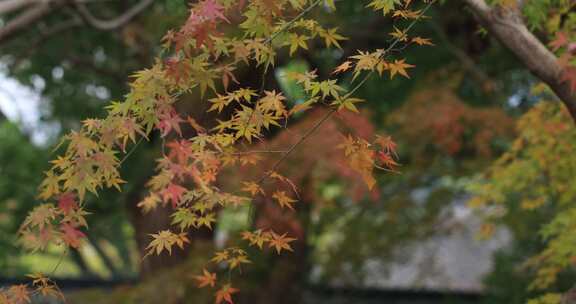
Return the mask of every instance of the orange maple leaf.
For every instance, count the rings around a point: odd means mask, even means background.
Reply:
[[[234,303],[232,299],[232,294],[236,293],[240,290],[235,288],[234,288],[229,284],[225,284],[221,289],[216,292],[216,299],[215,304],[219,304],[225,301],[226,302],[230,304]]]
[[[352,62],[350,61],[346,61],[340,65],[333,70],[332,75],[342,73],[348,71],[352,66]]]
[[[435,44],[433,43],[432,43],[431,39],[419,37],[413,37],[411,41],[419,45],[428,45],[432,46]]]
[[[274,192],[272,197],[277,200],[281,207],[284,208],[284,207],[294,210],[294,208],[291,204],[297,201],[293,199],[289,197],[288,197],[285,191],[277,191],[275,192]]]
[[[204,274],[193,277],[198,281],[198,288],[202,288],[206,286],[214,287],[216,282],[216,275],[215,273],[211,273],[205,269],[203,269],[203,273]]]
[[[274,248],[277,252],[279,255],[282,249],[285,249],[283,250],[294,251],[288,243],[292,242],[296,240],[296,238],[286,237],[286,233],[281,235],[279,235],[273,232],[271,232],[271,238],[269,241],[269,246],[270,248]]]
[[[263,194],[264,196],[264,192],[262,188],[257,183],[253,182],[243,182],[243,186],[244,186],[241,190],[249,193],[253,196],[254,196],[259,193]]]

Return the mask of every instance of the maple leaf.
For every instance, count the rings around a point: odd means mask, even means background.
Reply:
[[[223,15],[224,7],[215,0],[205,0],[201,2],[200,2],[197,8],[199,14],[205,18],[210,19],[221,19],[229,23],[229,20]]]
[[[208,113],[209,112],[217,110],[219,114],[227,105],[229,105],[232,100],[229,96],[217,94],[217,97],[210,99],[209,98],[209,102],[213,105],[208,109]]]
[[[370,190],[374,187],[376,181],[372,174],[374,163],[373,157],[375,152],[368,147],[371,145],[364,140],[359,138],[354,138],[350,135],[345,138],[345,142],[339,145],[338,148],[343,149],[349,166],[360,174]]]
[[[11,296],[12,302],[8,301],[5,302],[7,303],[14,303],[16,304],[31,303],[30,295],[30,291],[28,289],[27,285],[23,284],[17,284],[19,285],[14,285],[9,288],[8,292]],[[5,303],[1,301],[0,301],[0,303]]]
[[[569,43],[569,40],[567,35],[563,32],[557,32],[556,35],[555,39],[549,43],[549,46],[554,50],[552,51],[556,51],[565,46]]]
[[[233,83],[238,84],[240,83],[232,72],[233,72],[235,68],[228,66],[226,66],[222,68],[222,82],[224,86],[224,90],[227,91],[231,80]]]
[[[170,150],[168,156],[172,159],[176,160],[178,164],[182,165],[186,165],[188,161],[192,156],[193,150],[191,142],[187,140],[175,140],[167,143],[166,145]],[[176,174],[178,172],[172,172]]]
[[[383,50],[379,50],[372,53],[360,51],[358,55],[351,56],[350,58],[357,60],[354,71],[354,75],[353,79],[355,79],[359,76],[362,71],[372,71],[377,70],[381,76],[382,71],[386,68],[386,64],[381,58],[383,54]]]
[[[342,73],[348,71],[352,66],[352,62],[350,61],[346,61],[340,65],[334,69],[335,70],[331,73],[334,74],[332,75]]]
[[[407,68],[412,68],[416,66],[409,64],[405,63],[405,59],[401,59],[403,60],[396,60],[392,63],[388,63],[388,67],[390,70],[390,78],[392,78],[397,74],[399,74],[407,78],[410,78],[406,71]]]
[[[304,35],[299,35],[295,33],[290,33],[288,37],[287,43],[290,47],[290,48],[289,52],[291,57],[299,48],[301,48],[307,50],[308,50],[307,40],[310,38]]]
[[[52,204],[43,204],[34,208],[28,215],[23,224],[23,226],[27,226],[36,227],[36,225],[39,229],[43,229],[47,225],[51,223],[51,221],[55,219],[57,211]]]
[[[42,182],[40,186],[41,191],[39,195],[39,197],[46,200],[59,193],[60,191],[59,179],[55,176],[53,171],[46,171],[45,174],[46,176]]]
[[[172,246],[177,243],[181,248],[185,239],[181,238],[177,235],[168,230],[163,230],[156,234],[148,234],[154,239],[150,243],[146,248],[149,252],[145,255],[148,255],[155,252],[159,256],[161,252],[165,250],[171,254],[172,250]]]
[[[335,46],[339,49],[341,49],[341,47],[338,41],[347,40],[347,38],[343,36],[336,33],[337,29],[338,28],[334,28],[332,29],[319,31],[319,35],[325,40],[326,47],[330,48],[333,44]]]
[[[210,214],[207,214],[198,218],[197,220],[198,226],[205,226],[210,229],[212,229],[212,228],[211,224],[216,221],[215,217],[213,213],[208,213]]]
[[[285,191],[277,191],[273,193],[272,197],[277,200],[277,201],[283,209],[284,207],[288,208],[292,210],[294,210],[292,203],[296,202],[298,201],[293,199],[289,197],[288,197]]]
[[[401,42],[403,42],[408,41],[407,30],[401,30],[397,28],[394,25],[394,31],[390,33],[390,37],[391,36]]]
[[[157,124],[157,128],[161,131],[161,136],[166,137],[172,130],[177,131],[178,135],[182,136],[182,132],[179,124],[185,121],[176,113],[176,110],[170,107],[167,111],[160,112],[158,115],[159,120]]]
[[[338,105],[338,110],[344,109],[344,108],[349,110],[355,113],[359,113],[359,112],[355,104],[358,103],[364,102],[364,100],[357,98],[347,97],[349,98],[340,98],[336,100],[331,104],[334,105]]]
[[[187,189],[183,187],[176,184],[170,183],[162,192],[162,197],[163,201],[167,203],[167,202],[171,201],[174,209],[178,205],[182,196],[187,190]]]
[[[397,145],[393,140],[391,136],[386,136],[386,137],[378,135],[377,135],[375,140],[374,142],[379,145],[380,145],[382,149],[385,153],[389,153],[393,155],[397,155],[396,153]]]
[[[175,225],[179,225],[180,229],[183,231],[188,228],[192,226],[196,226],[197,224],[198,217],[192,212],[189,209],[185,208],[178,208],[178,210],[171,215],[172,219],[171,224]]]
[[[414,11],[410,10],[397,10],[393,13],[392,17],[398,17],[406,19],[417,19],[419,18],[421,14],[421,10]],[[405,7],[407,6],[406,4]]]
[[[216,282],[216,275],[215,273],[211,273],[205,269],[203,269],[203,273],[204,274],[193,277],[198,281],[198,288],[202,288],[207,286],[214,287]]]
[[[152,193],[145,198],[140,202],[137,205],[137,207],[142,208],[144,214],[148,213],[153,210],[157,207],[161,200],[159,196],[156,194]]]
[[[216,252],[214,257],[210,260],[213,262],[218,263],[225,261],[226,261],[230,258],[229,257],[228,251],[224,250],[225,251]]]
[[[240,254],[228,260],[229,265],[229,269],[234,269],[242,264],[250,264],[251,262],[245,254]]]
[[[269,246],[270,248],[274,248],[279,255],[282,249],[283,250],[294,251],[288,243],[292,242],[296,240],[296,238],[286,237],[286,233],[281,235],[276,234],[275,232],[271,232],[271,238],[269,241]]]
[[[413,37],[411,40],[412,42],[417,44],[420,45],[428,45],[432,46],[434,45],[431,40],[427,38],[417,37]]]
[[[225,284],[221,289],[217,291],[215,296],[216,296],[215,304],[219,304],[225,301],[229,304],[233,304],[234,303],[232,299],[232,294],[236,293],[240,290],[235,288],[234,288],[229,284]]]
[[[241,190],[249,193],[253,196],[254,196],[259,193],[263,195],[264,195],[264,191],[263,190],[257,183],[253,182],[243,182],[243,188],[241,188]]]
[[[62,239],[67,245],[72,247],[75,248],[79,248],[81,239],[86,237],[86,235],[82,232],[74,227],[72,224],[68,223],[63,223],[60,228],[61,228],[62,232],[63,232]]]
[[[272,91],[264,91],[265,96],[259,100],[259,106],[261,110],[266,111],[274,111],[276,116],[282,116],[286,115],[286,110],[283,102],[287,99],[280,93],[278,93],[274,90]]]
[[[378,154],[378,158],[384,167],[386,169],[393,170],[394,168],[395,167],[399,165],[393,158],[391,154],[386,152],[380,151],[378,151],[377,156]]]
[[[61,195],[60,196],[58,200],[58,208],[65,214],[63,215],[67,215],[72,211],[78,207],[78,205],[75,199],[75,195],[70,192],[68,192]]]
[[[395,5],[396,5],[400,4],[400,0],[373,0],[366,6],[373,9],[374,10],[382,10],[382,14],[386,15],[392,11],[393,9],[394,11]]]
[[[267,234],[263,234],[260,229],[254,233],[248,231],[244,231],[242,234],[242,239],[244,240],[248,240],[250,244],[251,245],[255,245],[262,249],[265,242],[269,241],[269,238]]]

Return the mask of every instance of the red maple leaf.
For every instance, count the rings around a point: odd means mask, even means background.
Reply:
[[[158,114],[159,118],[159,123],[158,121],[157,127],[161,132],[161,136],[164,137],[168,135],[172,130],[176,131],[181,137],[182,135],[181,129],[179,124],[185,121],[178,115],[173,107],[170,107],[166,110],[165,110]]]
[[[229,23],[230,23],[228,19],[224,16],[223,11],[224,13],[224,7],[220,4],[218,3],[214,0],[205,0],[198,5],[198,10],[200,15],[205,18],[210,20],[214,20],[221,19]]]
[[[166,203],[170,201],[172,202],[172,207],[175,208],[179,203],[183,194],[187,191],[187,189],[183,187],[173,183],[172,183],[166,187],[167,188],[163,190],[161,194],[164,202]]]
[[[190,157],[192,156],[192,151],[191,142],[187,140],[177,140],[169,142],[166,145],[169,149],[170,147],[169,158],[177,160],[178,164],[185,165]]]
[[[233,304],[233,301],[231,295],[238,292],[240,290],[232,287],[228,284],[224,285],[221,289],[216,292],[216,299],[215,304],[219,304],[225,301],[226,302],[230,304]]]
[[[72,224],[68,223],[64,223],[60,226],[62,233],[63,231],[62,239],[66,244],[74,248],[79,248],[81,239],[86,237],[86,235],[82,232],[74,227]]]
[[[182,60],[175,56],[172,56],[165,61],[166,71],[166,75],[177,83],[181,83],[183,81],[190,79],[191,71],[191,67],[188,61]]]
[[[58,208],[65,214],[63,215],[67,215],[78,207],[74,193],[68,192],[63,194],[58,198]]]
[[[555,51],[565,46],[569,42],[566,34],[562,32],[558,32],[556,35],[555,39],[549,43],[550,47]]]

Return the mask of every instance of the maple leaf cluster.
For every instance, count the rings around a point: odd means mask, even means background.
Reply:
[[[347,89],[336,79],[319,79],[315,71],[287,75],[304,88],[308,100],[292,107],[281,92],[241,87],[235,73],[241,66],[256,66],[268,71],[279,52],[285,51],[292,55],[301,50],[307,50],[311,40],[316,39],[324,42],[325,46],[339,48],[347,39],[334,28],[325,28],[315,20],[305,18],[307,13],[323,2],[335,10],[334,0],[254,0],[250,1],[202,0],[191,6],[188,18],[182,27],[167,34],[163,40],[164,53],[170,54],[166,60],[159,60],[150,68],[135,73],[124,101],[109,104],[106,118],[84,120],[81,128],[64,137],[61,144],[65,152],[53,162],[40,188],[40,198],[48,202],[33,210],[20,228],[23,246],[36,250],[55,240],[72,247],[78,247],[85,235],[79,228],[86,227],[85,198],[88,192],[96,195],[101,188],[119,188],[123,182],[118,170],[128,155],[126,148],[154,135],[155,129],[163,141],[162,155],[157,161],[156,174],[147,182],[148,194],[138,205],[145,212],[150,212],[159,206],[171,206],[173,228],[151,234],[147,255],[171,253],[174,246],[182,248],[189,242],[187,234],[192,229],[213,229],[221,209],[250,205],[256,196],[269,197],[282,209],[293,211],[299,195],[296,186],[290,179],[276,171],[282,162],[286,159],[330,118],[346,112],[358,113],[357,104],[364,101],[352,96],[365,81],[355,83],[357,76],[388,72],[391,78],[400,75],[409,78],[408,69],[415,67],[402,58],[392,57],[391,50],[400,44],[431,45],[431,41],[420,37],[408,38],[408,29],[424,15],[425,10],[409,10],[410,0],[373,0],[366,7],[412,22],[405,30],[395,29],[392,35],[394,41],[388,48],[374,51],[360,51],[335,69],[333,76],[354,69],[353,88]],[[229,191],[220,186],[224,170],[238,170],[244,167],[256,167],[262,159],[257,151],[246,150],[255,141],[261,141],[272,128],[287,127],[293,115],[317,107],[326,106],[330,110],[292,145],[281,151],[262,151],[268,154],[280,155],[273,165],[257,179],[242,182],[242,186]],[[372,173],[374,168],[394,171],[397,165],[396,146],[390,137],[378,137],[371,143],[350,133],[340,146],[350,168],[361,175],[369,189],[373,189],[376,181]],[[196,119],[178,112],[176,105],[180,95],[199,92],[202,99],[208,94],[209,112],[218,113],[217,124],[212,128],[204,128]],[[292,250],[291,243],[297,240],[285,232],[268,228],[243,233],[241,237],[260,249],[267,247],[279,253]],[[217,303],[224,302],[232,303],[232,295],[238,291],[229,281],[218,284],[216,275],[205,270],[197,279],[201,287],[220,287],[215,295]],[[243,248],[233,247],[217,253],[211,261],[232,271],[251,261]],[[284,186],[264,191],[262,184],[270,179]],[[240,33],[226,34],[225,26],[233,26],[237,19]],[[194,135],[185,134],[184,128],[195,130]]]
[[[47,299],[51,298],[59,300],[64,300],[64,296],[56,284],[48,278],[41,274],[37,273],[28,276],[32,281],[30,285],[24,284],[19,284],[11,286],[7,288],[0,288],[0,303],[13,304],[27,304],[32,303],[33,295],[39,295]]]

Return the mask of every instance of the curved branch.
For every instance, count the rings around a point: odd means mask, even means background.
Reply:
[[[107,20],[103,20],[99,19],[93,15],[89,10],[85,4],[79,2],[75,2],[77,10],[84,20],[91,26],[97,29],[107,31],[116,29],[123,26],[131,20],[154,2],[154,0],[143,0],[132,7],[121,15],[113,19]]]
[[[529,31],[522,19],[521,12],[517,9],[497,7],[491,7],[483,0],[463,0],[474,14],[479,22],[505,46],[516,55],[519,60],[537,77],[547,84],[555,93],[568,109],[574,121],[576,122],[576,93],[571,90],[569,83],[562,81],[561,76],[563,69],[559,64],[555,55],[547,49],[545,45]]]

